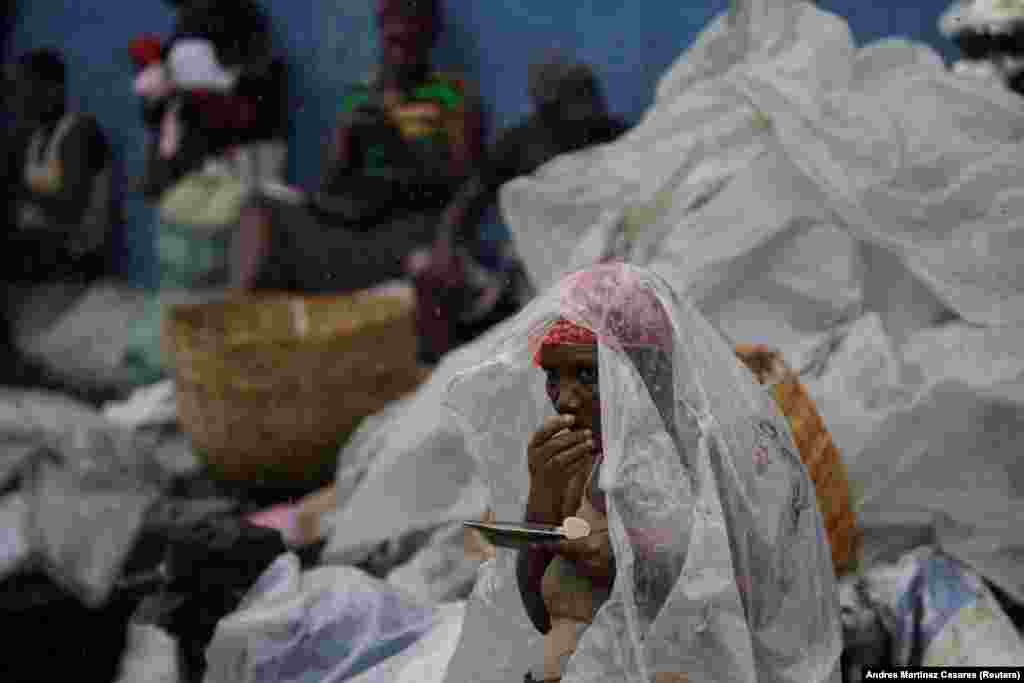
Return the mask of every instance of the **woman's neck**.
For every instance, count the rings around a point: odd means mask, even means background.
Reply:
[[[407,94],[427,80],[431,70],[431,66],[427,61],[415,66],[394,66],[385,64],[382,69],[379,85],[382,89],[398,91]]]

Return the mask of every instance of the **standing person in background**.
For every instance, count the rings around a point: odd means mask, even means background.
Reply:
[[[143,98],[143,119],[158,135],[150,151],[150,161],[143,192],[154,200],[184,176],[200,169],[209,158],[223,158],[250,180],[281,180],[284,173],[288,119],[286,103],[286,64],[272,52],[269,20],[254,3],[224,0],[167,0],[177,13],[173,34],[165,41],[146,36],[133,41],[131,53],[141,77],[135,88]]]
[[[352,90],[343,102],[340,120],[330,145],[319,187],[310,197],[293,202],[270,200],[260,221],[243,222],[237,283],[240,289],[263,288],[308,292],[351,292],[405,276],[404,257],[434,241],[440,213],[461,184],[474,172],[482,152],[482,118],[477,99],[463,80],[434,70],[429,56],[442,28],[440,0],[378,0],[376,7],[382,58],[376,77]]]
[[[417,286],[418,333],[421,341],[421,362],[434,365],[449,349],[469,342],[492,326],[516,312],[530,294],[524,271],[507,244],[492,244],[481,237],[481,219],[497,201],[500,186],[516,177],[530,174],[555,157],[614,140],[627,130],[626,124],[609,113],[600,82],[589,66],[556,56],[529,66],[529,91],[536,111],[517,125],[502,132],[477,174],[465,184],[444,213],[438,240],[430,251],[417,251],[406,264]]]

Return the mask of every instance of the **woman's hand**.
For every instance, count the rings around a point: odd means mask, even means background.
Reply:
[[[580,539],[562,541],[553,547],[554,553],[572,562],[579,572],[599,584],[605,585],[610,584],[614,577],[614,555],[611,544],[607,517],[595,509],[589,503],[582,506],[576,515],[588,523],[590,527],[590,534]]]
[[[606,529],[602,531],[592,531],[590,535],[582,539],[562,541],[555,548],[555,553],[568,560],[572,561],[580,572],[595,582],[602,584],[609,583],[614,576],[613,565],[613,552],[611,547],[609,531]]]
[[[527,522],[558,524],[567,516],[574,514],[580,497],[573,492],[582,493],[581,481],[585,482],[595,449],[595,443],[589,430],[571,430],[576,418],[570,415],[562,415],[547,419],[530,440],[527,452],[530,481],[530,492],[527,507]]]

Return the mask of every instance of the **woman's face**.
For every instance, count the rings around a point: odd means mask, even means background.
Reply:
[[[600,433],[600,412],[597,347],[593,345],[581,345],[562,344],[542,346],[539,358],[540,366],[546,375],[546,389],[556,411],[562,415],[574,415],[577,420],[575,427],[579,429],[591,429],[597,437]]]
[[[414,69],[427,62],[432,43],[433,25],[431,18],[426,16],[407,15],[394,12],[378,14],[379,33],[384,62],[389,66],[396,69]]]

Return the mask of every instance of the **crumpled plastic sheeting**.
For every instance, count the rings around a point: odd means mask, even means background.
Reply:
[[[895,562],[901,554],[923,545],[935,545],[973,568],[1019,602],[1024,602],[1024,546],[1013,529],[1024,510],[1024,473],[1019,456],[1019,435],[1024,433],[1024,327],[981,328],[958,322],[918,331],[898,350],[884,331],[879,317],[872,314],[852,322],[819,378],[807,378],[807,386],[844,453],[855,497],[859,499],[858,517],[865,534],[863,566],[869,568],[880,562]]]
[[[112,284],[102,283],[89,290],[49,326],[33,331],[17,341],[24,352],[38,359],[60,375],[77,381],[129,387],[133,379],[121,366],[134,323],[145,311],[147,296],[144,291],[126,288]]]
[[[141,387],[133,392],[129,398],[123,401],[107,403],[103,410],[105,417],[128,428],[171,424],[175,423],[177,416],[174,380],[164,380],[153,385]]]
[[[127,645],[122,659],[120,675],[115,683],[184,683],[178,658],[177,643],[167,632],[156,626],[145,624],[130,624],[127,633]]]
[[[287,554],[282,556],[264,573],[235,613],[221,620],[207,652],[208,668],[204,683],[295,683],[312,680],[328,683],[343,681],[406,649],[436,625],[438,615],[434,607],[419,603],[388,584],[351,567],[325,567],[302,573],[297,556]]]
[[[760,278],[776,263],[779,247],[820,226],[837,226],[850,237],[896,253],[935,297],[973,323],[1007,324],[1024,319],[1024,287],[1015,267],[1022,259],[1016,212],[1024,102],[1008,90],[951,74],[934,51],[906,41],[886,40],[858,50],[843,19],[799,1],[746,0],[715,20],[664,77],[654,105],[636,128],[615,143],[555,159],[531,177],[517,179],[502,188],[501,206],[532,277],[542,290],[562,272],[580,265],[575,245],[593,244],[588,233],[606,231],[655,198],[671,197],[636,235],[629,259],[656,268],[697,300],[704,312],[734,297],[741,284]],[[796,295],[843,308],[851,291],[832,277],[828,263],[803,277],[769,277]],[[835,240],[838,251],[857,257],[848,240]]]
[[[465,545],[465,529],[461,522],[441,527],[432,535],[425,546],[409,561],[388,574],[387,579],[389,583],[398,587],[420,600],[433,603],[444,603],[467,599],[471,593],[482,561],[467,556]]]
[[[894,563],[872,569],[859,582],[892,637],[892,659],[895,666],[951,666],[980,667],[1024,665],[1024,641],[991,592],[978,575],[967,566],[929,546],[907,554]]]
[[[433,529],[447,523],[481,517],[486,509],[487,490],[477,476],[476,465],[466,449],[461,433],[446,420],[441,401],[448,372],[439,370],[413,395],[391,406],[365,422],[342,451],[337,482],[338,510],[325,518],[324,526],[331,533],[321,559],[325,564],[358,564],[381,542],[416,532]],[[457,361],[445,359],[442,367]]]
[[[26,539],[33,554],[55,580],[91,606],[98,606],[107,599],[148,512],[159,495],[165,476],[136,435],[116,427],[85,406],[58,395],[4,391],[0,393],[0,437],[3,441],[0,482],[7,483],[20,476],[20,494],[27,505]]]
[[[390,657],[368,670],[350,679],[350,683],[441,683],[447,671],[449,662],[457,644],[463,624],[466,608],[465,601],[441,605],[438,609],[438,617],[437,624],[413,645],[399,653]]]
[[[34,326],[18,336],[17,345],[26,354],[37,359],[58,375],[77,382],[128,389],[159,380],[155,367],[134,368],[128,358],[140,350],[147,354],[146,362],[153,366],[159,359],[159,343],[163,310],[170,305],[214,301],[223,297],[223,292],[200,290],[164,290],[158,294],[113,283],[103,283],[93,286],[68,306],[66,310],[45,326]]]
[[[1024,431],[1024,382],[1005,382],[985,388],[973,388],[958,380],[940,382],[921,393],[911,406],[888,415],[863,453],[850,466],[850,476],[864,488],[858,515],[864,532],[864,566],[896,561],[902,553],[931,542],[985,577],[1018,602],[1024,602],[1024,546],[1019,531],[1019,520],[1024,518],[1024,461],[1020,457],[1020,436]]]

